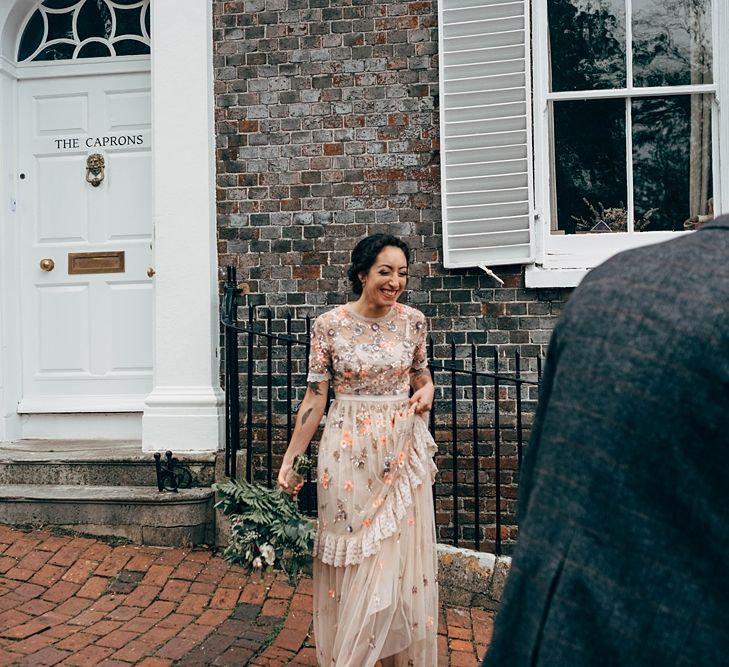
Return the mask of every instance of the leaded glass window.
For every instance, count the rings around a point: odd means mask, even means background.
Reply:
[[[63,60],[150,54],[150,0],[42,0],[28,18],[22,32],[17,55],[18,62]]]

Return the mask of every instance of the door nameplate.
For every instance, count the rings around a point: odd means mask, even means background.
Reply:
[[[125,251],[112,251],[110,252],[102,252],[68,253],[68,275],[77,274],[120,273],[125,271]]]

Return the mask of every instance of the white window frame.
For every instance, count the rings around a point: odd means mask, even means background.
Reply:
[[[552,93],[547,89],[549,81],[547,3],[541,0],[532,3],[533,77],[534,122],[535,218],[536,265],[526,268],[526,282],[528,287],[574,287],[588,271],[617,252],[678,237],[689,232],[653,232],[571,235],[551,235],[551,194],[553,186],[550,164],[550,146],[548,104],[550,100],[585,99],[584,92],[568,92]],[[729,103],[729,47],[720,36],[729,33],[729,7],[723,7],[720,0],[712,0],[713,84],[693,85],[671,88],[672,94],[711,93],[714,97],[712,107],[712,144],[714,208],[716,216],[726,209],[725,202],[729,202],[729,178],[721,178],[723,165],[729,164],[729,113],[720,113],[722,102]],[[665,88],[632,87],[627,88],[590,91],[590,98],[623,98],[665,95]],[[627,0],[628,18],[633,0]],[[627,206],[631,210],[632,192]],[[628,27],[626,40],[631,32]]]

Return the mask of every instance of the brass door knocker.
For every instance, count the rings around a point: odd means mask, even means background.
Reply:
[[[104,158],[101,154],[96,153],[88,155],[86,162],[86,181],[94,187],[98,187],[104,179],[104,171],[105,163]]]

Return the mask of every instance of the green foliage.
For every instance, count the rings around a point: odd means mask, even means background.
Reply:
[[[222,497],[215,507],[221,507],[225,515],[231,517],[232,527],[228,544],[223,553],[224,558],[229,562],[239,564],[251,570],[270,570],[278,566],[287,574],[292,584],[296,584],[300,569],[309,558],[313,547],[315,532],[314,522],[299,511],[294,498],[278,487],[271,489],[257,483],[250,483],[244,480],[229,480],[212,486]],[[306,457],[297,457],[294,466],[295,471],[300,474],[310,465]]]

